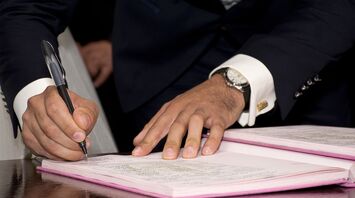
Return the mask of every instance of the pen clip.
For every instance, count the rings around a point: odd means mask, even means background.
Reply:
[[[44,57],[50,73],[52,77],[52,78],[57,86],[61,85],[65,85],[67,87],[66,73],[64,68],[59,59],[52,45],[49,41],[43,40],[42,41],[42,46],[41,44],[42,52],[42,53]]]

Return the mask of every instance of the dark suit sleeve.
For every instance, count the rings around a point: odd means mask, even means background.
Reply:
[[[75,6],[75,0],[1,0],[0,3],[0,78],[1,87],[5,96],[13,123],[16,118],[12,106],[14,98],[21,89],[29,83],[37,79],[49,76],[48,71],[41,53],[40,41],[44,39],[53,43],[57,48],[57,36],[63,32]]]
[[[277,25],[269,33],[256,35],[250,38],[243,46],[240,51],[241,53],[253,56],[265,64],[273,76],[274,80],[278,103],[283,117],[287,115],[296,101],[294,94],[307,79],[311,78],[317,74],[328,64],[338,59],[348,50],[354,45],[355,35],[355,0],[299,0],[295,8],[283,22]]]

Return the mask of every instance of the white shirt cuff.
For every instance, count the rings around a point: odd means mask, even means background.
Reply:
[[[276,96],[274,86],[273,78],[270,72],[264,64],[258,60],[250,56],[242,54],[238,54],[225,62],[210,73],[210,77],[218,70],[224,68],[230,67],[240,72],[248,80],[251,89],[249,106],[249,110],[242,112],[242,113],[238,121],[242,126],[248,125],[252,127],[255,123],[256,117],[269,111],[274,108],[274,104],[276,100]]]
[[[22,116],[25,111],[26,111],[27,107],[27,103],[28,99],[35,95],[42,93],[48,86],[54,85],[54,81],[50,78],[42,78],[37,80],[30,83],[20,90],[18,94],[16,96],[14,100],[13,107],[19,121],[21,128],[23,125]]]

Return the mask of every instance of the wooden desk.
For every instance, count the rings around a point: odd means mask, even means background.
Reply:
[[[24,197],[29,198],[68,198],[107,197],[118,197],[141,198],[145,196],[93,184],[72,179],[46,173],[36,172],[36,163],[30,160],[9,160],[7,161],[0,161],[0,198],[20,198]],[[247,197],[250,198],[355,198],[355,188],[342,188],[335,186],[324,187],[276,193],[273,193],[257,195],[243,196],[243,198]]]

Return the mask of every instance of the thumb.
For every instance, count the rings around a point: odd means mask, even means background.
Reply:
[[[97,118],[96,114],[89,109],[84,107],[80,107],[76,108],[73,114],[73,116],[74,120],[81,129],[88,133],[90,133],[94,126],[96,122]]]
[[[73,113],[73,118],[77,125],[88,134],[89,133],[90,133],[94,126],[98,117],[99,111],[98,107],[97,106],[94,101],[88,100],[84,98],[80,97],[80,96],[73,92],[69,92],[71,98],[75,109]]]

